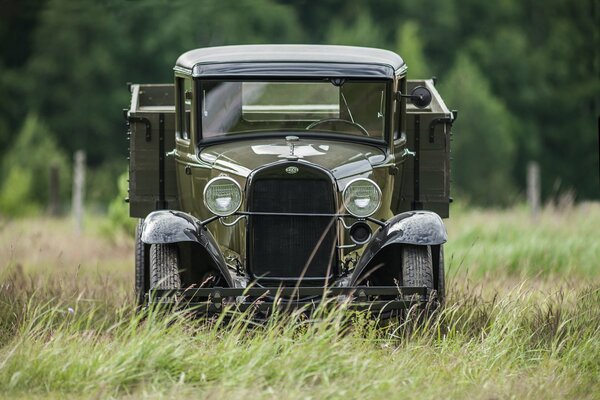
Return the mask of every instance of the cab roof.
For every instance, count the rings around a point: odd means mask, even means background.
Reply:
[[[235,76],[294,76],[311,77],[319,76],[330,77],[336,76],[343,77],[391,78],[404,72],[406,68],[405,64],[401,57],[393,52],[380,49],[361,47],[329,45],[239,45],[201,48],[189,51],[181,55],[176,62],[175,70],[196,77]]]

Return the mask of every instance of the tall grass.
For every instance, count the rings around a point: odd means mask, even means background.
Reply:
[[[450,256],[450,263],[448,271],[451,275],[466,273],[480,277],[485,274],[532,276],[560,273],[564,278],[587,278],[597,276],[600,265],[600,205],[596,203],[590,203],[575,207],[569,207],[559,210],[550,206],[546,207],[538,218],[533,218],[526,208],[516,208],[510,211],[471,210],[465,213],[461,211],[448,220],[449,240],[446,246],[446,251]]]
[[[600,392],[600,282],[595,271],[600,259],[595,241],[589,238],[600,224],[600,207],[592,206],[590,210],[572,209],[568,215],[546,211],[534,225],[524,211],[463,213],[449,224],[450,243],[447,248],[450,291],[445,308],[423,319],[413,310],[407,319],[378,322],[363,313],[352,313],[343,309],[323,309],[309,318],[302,313],[278,314],[260,325],[247,314],[236,314],[229,318],[197,319],[185,311],[168,313],[156,308],[137,313],[132,306],[132,273],[122,271],[121,264],[131,270],[131,248],[120,249],[93,232],[76,239],[80,245],[69,253],[63,241],[71,239],[68,226],[54,221],[56,243],[45,251],[47,261],[17,244],[0,247],[0,255],[5,255],[0,290],[0,397],[46,397],[253,398],[400,398],[404,397],[445,398],[596,398]],[[53,241],[26,222],[12,222],[0,229],[0,237],[10,241],[10,231],[34,248]],[[520,256],[524,257],[516,269],[506,268],[505,261]],[[562,256],[573,249],[590,247],[585,255]],[[546,257],[534,258],[541,246]],[[544,244],[544,236],[554,245]]]
[[[193,319],[185,312],[165,313],[157,309],[135,314],[128,308],[114,309],[114,315],[98,308],[77,307],[70,313],[64,304],[43,303],[27,308],[17,333],[0,353],[0,385],[7,394],[56,394],[60,393],[107,396],[151,394],[169,396],[173,391],[202,397],[303,398],[368,398],[397,397],[405,395],[484,398],[497,397],[592,397],[600,390],[599,377],[600,291],[598,287],[581,287],[572,292],[570,300],[558,295],[534,302],[527,290],[519,290],[506,297],[492,301],[463,294],[451,300],[445,309],[422,322],[412,318],[380,325],[364,315],[337,310],[321,313],[317,319],[308,320],[300,313],[279,315],[259,326],[244,314],[235,316],[231,321]]]

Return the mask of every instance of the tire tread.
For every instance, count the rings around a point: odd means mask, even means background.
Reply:
[[[145,285],[145,252],[144,245],[141,240],[142,220],[140,219],[136,227],[135,236],[135,291],[136,299],[139,306],[143,303],[146,290]]]
[[[181,281],[178,269],[178,257],[177,246],[173,244],[153,244],[150,249],[150,257],[151,273],[150,280],[152,289],[179,289],[181,286]]]
[[[431,251],[431,247],[429,246],[405,245],[402,254],[402,278],[404,286],[425,287],[433,290],[434,284]]]

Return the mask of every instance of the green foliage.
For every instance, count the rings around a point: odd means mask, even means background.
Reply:
[[[461,29],[448,32],[445,38],[440,37],[428,46],[432,51],[426,53],[442,72],[450,59],[438,51],[444,46],[457,50],[447,43],[459,43],[460,49],[456,54],[467,53],[484,74],[496,96],[503,101],[513,120],[512,135],[517,148],[512,167],[512,178],[523,191],[525,184],[526,163],[535,159],[541,163],[542,189],[546,197],[557,191],[574,189],[580,198],[600,198],[600,188],[598,184],[597,121],[600,110],[598,95],[600,88],[600,36],[598,32],[598,8],[589,1],[549,0],[542,6],[511,0],[487,4],[476,0],[460,1],[460,12],[455,15]],[[439,75],[444,81],[447,76],[440,71]],[[594,171],[593,176],[581,171]]]
[[[127,171],[118,177],[118,194],[110,203],[108,208],[107,223],[104,230],[108,235],[117,235],[120,233],[124,233],[132,238],[135,233],[135,229],[137,224],[137,220],[130,217],[129,214],[129,205],[124,201],[128,196],[128,180],[129,174]]]
[[[368,13],[362,12],[357,14],[351,21],[338,20],[334,20],[329,29],[325,40],[327,44],[348,45],[376,47],[382,42],[382,37],[377,24],[373,21]]]
[[[40,211],[40,205],[32,201],[33,193],[33,174],[31,170],[24,169],[18,165],[10,169],[8,174],[5,178],[0,189],[0,214],[16,217],[35,214]]]
[[[91,166],[122,156],[126,147],[120,139],[125,130],[121,110],[130,101],[125,82],[169,82],[173,80],[172,68],[178,56],[185,51],[198,47],[234,43],[249,43],[295,41],[299,31],[293,14],[289,8],[268,0],[235,2],[214,0],[199,2],[188,0],[181,0],[172,2],[128,3],[113,1],[99,2],[91,0],[50,0],[48,6],[41,14],[35,37],[36,49],[28,64],[29,79],[43,83],[49,90],[31,87],[31,98],[34,108],[44,115],[55,133],[61,146],[72,152],[78,149],[85,149]],[[229,3],[237,12],[223,12],[224,3]]]
[[[403,24],[398,30],[396,36],[396,51],[403,59],[408,66],[408,77],[421,79],[430,77],[430,72],[428,64],[424,54],[422,35],[422,33],[417,22],[409,21]]]
[[[452,171],[457,191],[471,199],[476,204],[488,205],[507,204],[514,199],[515,188],[510,174],[515,155],[515,146],[512,136],[511,116],[502,102],[494,96],[486,79],[470,59],[466,56],[460,56],[440,89],[447,103],[460,110],[460,117],[454,125]]]
[[[28,78],[50,90],[39,90],[40,86],[31,87],[32,107],[45,117],[55,134],[59,144],[71,154],[80,149],[86,150],[88,162],[93,165],[106,158],[114,157],[112,153],[120,150],[116,140],[124,130],[121,116],[118,110],[127,104],[128,94],[125,88],[125,66],[121,61],[126,51],[126,30],[113,16],[110,8],[98,2],[86,0],[75,2],[67,0],[51,0],[41,14],[35,37],[36,49],[28,63]]]
[[[24,117],[22,104],[21,104],[23,96],[22,90],[19,90],[19,75],[16,71],[4,68],[2,64],[2,60],[0,60],[0,157],[2,157],[11,145],[11,140],[14,136],[14,131],[18,130],[18,126],[22,123]]]
[[[507,172],[519,191],[524,191],[526,163],[534,159],[542,164],[542,188],[546,197],[558,190],[574,189],[580,198],[600,198],[600,188],[598,184],[597,119],[600,114],[600,102],[597,97],[600,90],[600,36],[598,32],[598,8],[590,1],[548,0],[542,6],[517,0],[485,3],[477,0],[465,0],[402,2],[391,0],[365,2],[349,1],[345,2],[329,1],[311,10],[299,7],[300,21],[314,28],[307,33],[312,41],[324,41],[323,28],[338,20],[352,30],[350,15],[365,13],[370,15],[382,41],[380,46],[397,49],[408,62],[409,76],[416,77],[410,56],[394,43],[398,28],[414,21],[421,27],[419,34],[429,69],[428,73],[439,77],[441,82],[447,80],[458,55],[466,53],[482,73],[494,94],[504,105],[511,117],[511,137],[515,144],[515,155]],[[449,108],[459,109],[461,119],[477,117],[465,113],[448,101]],[[473,199],[479,194],[466,193]],[[594,171],[593,175],[581,171]]]
[[[101,165],[125,156],[125,146],[121,139],[124,130],[121,111],[130,101],[124,82],[172,82],[172,65],[182,52],[196,47],[246,43],[333,43],[373,46],[396,50],[408,62],[410,79],[437,75],[442,83],[455,78],[459,57],[468,56],[471,65],[480,71],[477,79],[486,81],[490,92],[502,105],[511,123],[498,122],[506,128],[514,147],[499,173],[507,176],[493,183],[495,192],[503,192],[505,181],[521,193],[524,189],[525,165],[533,159],[542,166],[542,190],[547,197],[563,190],[574,189],[579,198],[600,198],[597,176],[581,171],[598,171],[597,140],[597,119],[600,112],[600,76],[598,12],[592,1],[548,0],[541,6],[517,0],[484,3],[478,0],[424,0],[417,2],[399,2],[395,0],[325,0],[317,3],[304,0],[205,0],[146,1],[92,0],[8,0],[7,12],[0,15],[0,39],[5,45],[0,52],[0,155],[6,154],[18,129],[30,111],[39,115],[48,126],[60,148],[68,154],[80,149],[86,150],[91,171],[99,171],[99,182],[109,181],[108,174]],[[460,110],[459,125],[479,117],[447,98],[448,107]],[[463,192],[476,202],[486,203],[488,198],[462,184]],[[94,201],[107,201],[101,193],[89,196]]]
[[[110,204],[119,193],[119,180],[126,165],[125,156],[121,160],[117,159],[106,162],[94,168],[90,168],[86,173],[86,201],[93,207],[91,208],[100,213],[106,212]]]
[[[26,118],[23,126],[10,149],[2,161],[2,190],[0,194],[0,212],[9,215],[21,215],[45,208],[48,202],[49,189],[49,175],[50,167],[57,167],[59,172],[60,196],[63,203],[67,201],[70,191],[70,170],[67,158],[58,146],[51,131],[42,123],[36,115],[30,114]]]

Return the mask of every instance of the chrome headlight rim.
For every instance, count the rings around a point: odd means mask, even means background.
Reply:
[[[243,193],[240,185],[237,181],[230,177],[226,176],[219,176],[209,180],[204,188],[203,193],[203,202],[206,208],[212,213],[218,216],[222,217],[226,217],[232,215],[239,210],[243,201]],[[240,200],[238,205],[232,211],[225,213],[216,211],[211,208],[207,202],[207,192],[211,185],[220,180],[225,180],[233,183],[236,187],[240,194]]]
[[[356,218],[362,219],[367,218],[371,216],[377,212],[381,206],[382,200],[382,192],[378,184],[372,180],[368,178],[356,178],[348,182],[345,187],[342,193],[342,202],[346,211]],[[364,215],[358,215],[350,210],[347,205],[346,200],[347,191],[348,191],[352,184],[353,184],[359,181],[364,181],[369,183],[374,186],[377,192],[378,196],[378,203],[374,210],[368,214]]]

